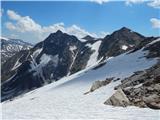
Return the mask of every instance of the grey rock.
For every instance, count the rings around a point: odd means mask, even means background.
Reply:
[[[108,105],[119,106],[125,107],[131,104],[129,100],[125,94],[124,93],[122,89],[118,89],[111,97],[104,102],[104,104]]]

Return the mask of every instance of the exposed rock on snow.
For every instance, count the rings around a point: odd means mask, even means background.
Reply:
[[[109,105],[117,106],[121,106],[125,107],[129,105],[130,105],[130,101],[129,100],[122,90],[123,89],[118,89],[109,99],[104,102],[104,104]]]
[[[148,107],[154,109],[160,109],[160,63],[158,62],[155,66],[151,67],[151,68],[144,71],[135,72],[132,76],[121,81],[121,84],[115,87],[115,89],[123,89],[124,93],[127,97],[130,102],[130,104],[125,104],[128,105],[132,105],[142,107]],[[116,100],[120,102],[121,100],[120,96],[118,99],[118,96]],[[112,97],[107,100],[108,101],[109,101],[113,99],[113,97]],[[117,104],[116,104],[112,104],[110,105],[117,106]],[[125,105],[121,104],[119,105],[123,106]],[[110,104],[108,102],[106,103]]]
[[[103,81],[99,81],[99,80],[94,82],[91,87],[89,91],[83,94],[89,94],[87,93],[92,92],[99,88],[104,86],[110,83],[114,78],[107,78],[107,79]]]

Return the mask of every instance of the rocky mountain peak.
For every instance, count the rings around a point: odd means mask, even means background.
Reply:
[[[62,31],[58,30],[55,32],[50,34],[47,38],[52,38],[56,36],[60,36],[59,37],[63,35],[64,33]]]
[[[99,55],[100,57],[104,55],[105,53],[105,56],[116,56],[125,52],[128,50],[132,49],[138,45],[142,41],[146,38],[142,35],[129,29],[130,28],[123,27],[122,28],[114,32],[110,35],[107,35],[104,39],[101,45],[99,52],[100,53]]]
[[[57,30],[56,34],[62,34],[64,33],[60,30]]]
[[[114,32],[112,33],[114,34],[110,34],[113,36],[122,38],[123,37],[124,37],[127,38],[125,37],[138,40],[139,39],[140,40],[146,38],[144,36],[134,31],[133,31],[130,29],[126,27],[122,27],[122,28]]]
[[[119,31],[125,31],[130,32],[132,30],[126,27],[122,27]]]
[[[89,41],[91,41],[95,39],[95,38],[89,35],[88,35],[83,38],[81,38]]]

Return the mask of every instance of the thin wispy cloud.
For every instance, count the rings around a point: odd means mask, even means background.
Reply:
[[[152,25],[153,28],[160,28],[160,19],[155,18],[151,18],[150,21]]]
[[[160,0],[126,0],[125,3],[127,6],[132,6],[134,4],[140,4],[146,2],[147,5],[153,8],[160,8]]]
[[[126,0],[125,3],[127,6],[131,6],[133,4],[139,4],[144,2],[146,0]]]
[[[149,1],[148,5],[154,8],[156,8],[160,9],[160,0],[154,0],[150,2]]]
[[[101,5],[104,3],[109,2],[109,0],[91,0],[89,1],[94,2]]]

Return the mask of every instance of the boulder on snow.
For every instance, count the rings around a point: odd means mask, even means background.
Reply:
[[[111,97],[104,102],[104,104],[108,105],[119,106],[125,107],[131,104],[129,100],[125,94],[124,94],[123,90],[119,88]]]
[[[96,90],[97,89],[110,83],[114,78],[105,78],[107,79],[103,81],[99,81],[99,80],[94,82],[91,87],[89,91],[84,93],[84,95],[85,95]]]
[[[90,92],[92,92],[97,89],[110,83],[113,79],[114,78],[107,78],[106,80],[102,81],[95,81],[92,85],[92,86],[90,90]]]
[[[102,85],[102,81],[95,81],[92,85],[91,89],[90,87],[90,92],[92,92],[97,89],[101,87]]]

